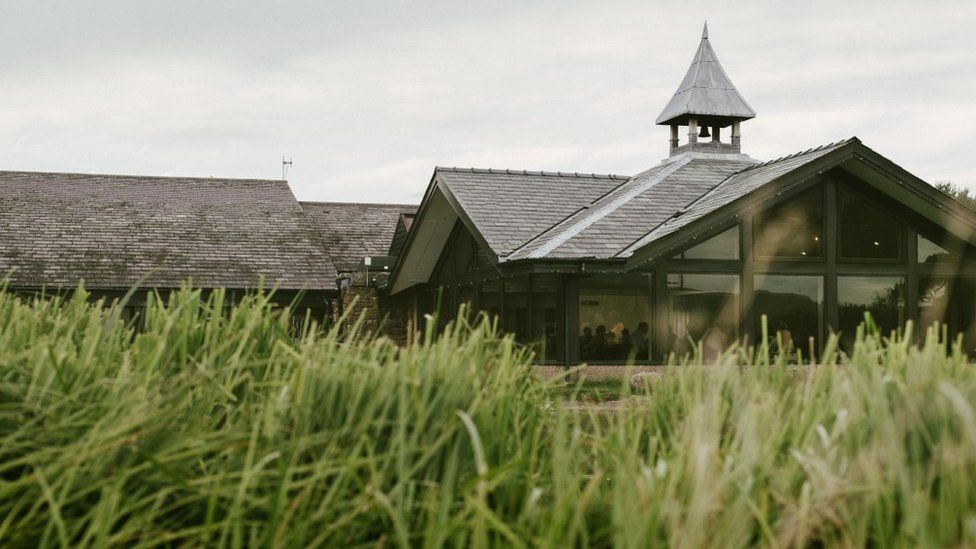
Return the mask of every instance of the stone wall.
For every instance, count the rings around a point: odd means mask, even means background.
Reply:
[[[348,286],[342,290],[342,309],[347,321],[350,325],[358,322],[362,316],[361,330],[370,333],[375,333],[379,326],[380,316],[378,296],[375,288],[363,286]]]
[[[399,308],[385,308],[381,307],[378,289],[372,286],[350,285],[342,290],[342,309],[346,316],[346,323],[353,324],[362,318],[361,331],[374,334],[378,332],[400,345],[405,345],[408,338],[408,324],[406,311]]]

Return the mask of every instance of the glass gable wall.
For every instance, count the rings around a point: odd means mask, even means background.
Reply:
[[[668,312],[668,349],[679,356],[691,353],[694,345],[701,343],[704,360],[714,360],[731,343],[738,339],[740,314],[739,310],[740,276],[735,274],[682,274],[668,273],[667,278]]]
[[[766,318],[766,335],[768,346],[776,352],[783,353],[792,358],[817,357],[825,334],[824,301],[824,277],[817,275],[784,275],[768,274],[755,276],[753,304],[754,332],[755,344],[760,345],[763,332],[762,319]]]
[[[579,299],[579,358],[586,362],[617,362],[629,360],[646,361],[650,359],[650,332],[653,321],[652,312],[652,279],[650,274],[625,274],[621,275],[592,275],[580,278]]]
[[[461,233],[452,236],[453,250],[447,250],[425,291],[418,293],[418,303],[441,304],[442,321],[450,318],[459,303],[467,303],[497,319],[499,326],[521,343],[532,347],[540,364],[664,362],[670,354],[683,355],[699,350],[706,361],[714,360],[730,343],[763,344],[762,318],[766,317],[766,344],[793,360],[816,358],[830,333],[839,333],[841,350],[849,351],[858,326],[868,312],[884,334],[903,328],[907,319],[916,319],[919,334],[935,322],[947,326],[949,334],[963,333],[965,350],[976,352],[976,267],[964,267],[972,255],[962,243],[931,236],[945,232],[940,227],[926,225],[902,206],[859,182],[823,176],[819,185],[737,216],[728,224],[630,272],[605,271],[601,274],[586,274],[571,270],[515,275],[504,273],[480,252],[474,239]]]
[[[823,251],[823,190],[818,187],[804,193],[798,197],[764,209],[755,216],[755,256],[762,258],[821,258]]]

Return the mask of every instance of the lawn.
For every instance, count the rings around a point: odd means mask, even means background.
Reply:
[[[307,327],[301,337],[263,295],[228,309],[220,292],[204,299],[198,292],[184,291],[150,307],[141,332],[120,321],[117,311],[82,299],[25,301],[0,292],[0,546],[446,546],[791,546],[976,546],[976,375],[958,349],[932,335],[924,346],[863,333],[849,359],[827,352],[822,364],[800,367],[781,365],[759,353],[731,352],[717,366],[671,365],[665,376],[639,389],[627,406],[612,411],[566,404],[628,395],[625,385],[589,386],[538,378],[531,369],[532,355],[488,326],[453,326],[440,338],[428,333],[407,348],[357,333]]]

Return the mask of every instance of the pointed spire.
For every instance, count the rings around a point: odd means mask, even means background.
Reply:
[[[692,62],[677,91],[657,119],[656,123],[662,125],[678,124],[685,125],[690,118],[698,118],[699,122],[718,123],[722,126],[728,126],[734,119],[739,121],[753,118],[757,115],[740,94],[723,69],[708,39],[707,21],[703,30],[700,44]]]

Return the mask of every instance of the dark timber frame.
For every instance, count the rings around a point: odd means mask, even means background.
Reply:
[[[538,296],[531,289],[542,276],[556,277],[556,330],[559,349],[540,362],[580,363],[580,302],[583,277],[645,272],[651,276],[649,363],[668,360],[668,274],[730,274],[739,276],[738,339],[753,342],[757,313],[751,305],[756,294],[754,283],[757,275],[817,275],[822,279],[822,319],[818,342],[840,326],[837,277],[900,277],[904,279],[901,319],[919,319],[919,280],[930,276],[948,279],[976,302],[976,218],[964,207],[854,140],[833,152],[793,170],[635,251],[630,257],[615,259],[527,259],[500,262],[456,203],[451,205],[459,210],[457,220],[428,283],[416,285],[391,298],[397,303],[409,303],[416,323],[421,324],[433,291],[439,291],[447,311],[457,307],[459,293],[463,291],[476,311],[481,305],[480,285],[498,280],[501,326],[508,329],[513,324],[504,318],[512,297],[505,288],[514,284],[529,289],[522,307],[528,310],[526,325],[521,327],[527,334],[539,334]],[[757,258],[754,241],[756,216],[767,208],[790,200],[817,187],[822,193],[822,250],[820,258]],[[901,223],[898,259],[856,259],[840,257],[841,228],[838,199],[840,187],[890,213]],[[739,260],[679,259],[676,255],[734,226],[739,230]],[[917,262],[917,239],[919,235],[942,245],[957,257],[953,262],[929,264]],[[447,271],[446,264],[460,241],[477,248],[471,268]],[[951,222],[963,232],[948,230]]]

